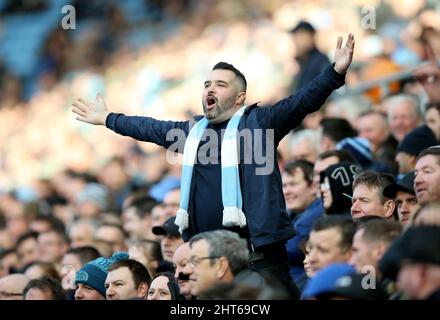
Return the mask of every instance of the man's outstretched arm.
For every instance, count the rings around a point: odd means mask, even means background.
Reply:
[[[179,148],[183,148],[184,139],[189,129],[189,121],[178,122],[172,121],[163,121],[154,119],[150,117],[134,116],[127,116],[123,114],[110,112],[100,94],[98,94],[95,102],[79,99],[72,103],[72,112],[77,115],[76,119],[83,122],[95,125],[103,125],[121,135],[128,136],[141,141],[151,142],[167,148],[178,142]]]
[[[259,119],[264,127],[275,129],[277,139],[280,140],[288,133],[299,125],[306,115],[318,110],[322,106],[333,91],[345,84],[345,75],[352,61],[354,49],[355,41],[353,33],[349,35],[344,45],[342,37],[338,38],[334,57],[335,61],[334,66],[330,66],[320,75],[294,94],[278,102],[272,107],[259,109],[260,114]]]

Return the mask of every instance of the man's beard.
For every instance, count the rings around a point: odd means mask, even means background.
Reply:
[[[203,104],[203,108],[206,119],[211,120],[215,119],[225,112],[229,110],[234,107],[235,98],[233,97],[229,97],[223,101],[217,100],[216,105],[217,103],[216,107],[210,110],[207,110],[206,102],[204,99]]]

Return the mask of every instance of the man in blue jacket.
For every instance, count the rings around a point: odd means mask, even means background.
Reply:
[[[204,117],[196,117],[197,124],[189,121],[161,121],[148,117],[128,116],[110,112],[99,94],[96,103],[79,99],[73,103],[72,111],[77,114],[77,120],[97,125],[104,125],[119,134],[154,143],[184,153],[182,174],[180,208],[176,220],[183,238],[187,241],[193,234],[219,229],[226,229],[235,231],[248,240],[251,253],[251,266],[264,275],[273,276],[287,287],[293,298],[298,296],[298,292],[290,277],[285,248],[285,242],[294,235],[285,206],[280,172],[276,160],[276,147],[283,137],[300,124],[306,115],[318,110],[332,92],[344,84],[345,74],[352,60],[354,47],[354,36],[350,33],[344,46],[341,36],[337,41],[334,66],[328,68],[318,77],[294,95],[287,97],[269,108],[261,108],[256,105],[244,106],[247,82],[243,74],[231,65],[221,62],[215,66],[205,82],[202,98]],[[244,139],[235,140],[238,133],[245,132]],[[267,155],[261,162],[261,155]]]

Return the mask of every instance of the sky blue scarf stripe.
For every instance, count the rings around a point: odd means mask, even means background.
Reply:
[[[242,210],[242,199],[238,165],[239,158],[237,144],[238,126],[246,107],[241,107],[233,116],[229,121],[222,141],[221,150],[221,183],[223,210],[223,215],[222,224],[227,227],[236,226],[244,227],[246,224],[246,218]],[[207,119],[203,118],[191,129],[185,143],[182,169],[181,184],[180,207],[176,216],[175,224],[179,226],[179,232],[181,233],[188,228],[188,208],[193,167],[197,157],[197,152],[199,144],[205,130],[209,123]]]

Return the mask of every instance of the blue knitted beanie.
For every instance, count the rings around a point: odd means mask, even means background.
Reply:
[[[101,295],[106,296],[106,290],[104,285],[110,266],[115,262],[128,259],[129,257],[128,253],[120,251],[113,254],[110,258],[101,257],[89,262],[82,267],[76,274],[75,279],[75,283],[81,283],[89,286],[93,288],[98,291]]]

